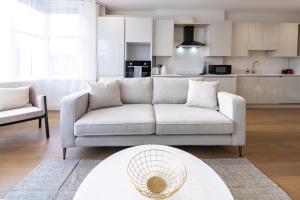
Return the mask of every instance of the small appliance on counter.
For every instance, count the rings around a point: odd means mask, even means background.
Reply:
[[[231,74],[231,71],[232,65],[209,65],[208,69],[208,73],[210,74],[223,75]]]
[[[287,68],[289,69],[284,69],[280,72],[283,74],[294,74],[294,70],[292,69],[291,69]]]
[[[151,61],[133,61],[127,60],[125,63],[125,76],[126,78],[141,77],[150,77],[151,75]]]
[[[166,67],[163,65],[158,65],[155,67],[153,67],[152,72],[153,75],[166,75]]]

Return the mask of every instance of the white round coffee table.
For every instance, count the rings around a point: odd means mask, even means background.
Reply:
[[[134,187],[130,181],[127,174],[127,166],[131,158],[139,152],[150,149],[160,149],[168,151],[178,156],[178,157],[185,165],[187,172],[187,178],[185,183],[179,191],[169,198],[171,200],[221,200],[233,200],[233,197],[228,188],[220,177],[216,174],[217,173],[201,160],[194,156],[186,152],[179,149],[167,146],[157,145],[143,145],[129,148],[116,153],[107,158],[97,165],[87,176],[81,184],[72,200],[122,200],[120,199],[129,200],[145,200],[149,199],[140,194]]]

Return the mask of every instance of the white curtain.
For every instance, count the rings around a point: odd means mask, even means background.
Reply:
[[[57,109],[61,98],[70,93],[85,88],[87,80],[96,80],[96,4],[94,0],[0,0],[0,20],[1,25],[0,34],[0,81],[34,80],[40,92],[47,95],[49,107],[51,109]]]

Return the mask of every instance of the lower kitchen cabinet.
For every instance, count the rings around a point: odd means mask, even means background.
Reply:
[[[264,76],[253,76],[249,77],[245,76],[246,77],[238,77],[237,84],[237,94],[245,98],[248,104],[291,104],[300,103],[300,76],[276,76],[272,77]]]
[[[282,77],[282,88],[283,86],[282,94],[281,103],[291,104],[300,103],[300,77],[298,76],[284,76],[286,77]]]
[[[231,93],[236,94],[236,86],[237,78],[235,77],[205,77],[204,80],[207,81],[218,81],[220,83],[219,87],[219,91],[223,91]]]

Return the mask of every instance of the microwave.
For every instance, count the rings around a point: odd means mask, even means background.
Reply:
[[[231,74],[231,71],[232,65],[209,65],[208,73],[211,74],[222,75]]]

